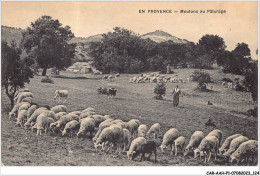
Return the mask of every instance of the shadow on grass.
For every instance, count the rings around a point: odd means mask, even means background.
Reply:
[[[78,76],[72,77],[61,75],[54,75],[50,77],[55,78],[70,79],[81,79],[96,80],[100,80],[103,78],[92,77]]]

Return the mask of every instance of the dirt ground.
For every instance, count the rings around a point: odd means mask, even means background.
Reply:
[[[209,71],[213,79],[213,83],[208,84],[208,88],[212,88],[210,92],[198,92],[193,89],[197,86],[195,82],[185,83],[178,83],[182,93],[179,107],[173,108],[171,100],[171,93],[176,83],[167,83],[167,91],[164,100],[157,100],[153,99],[153,93],[154,83],[129,83],[129,78],[135,75],[122,75],[117,79],[111,82],[107,81],[101,81],[102,76],[93,76],[87,75],[88,79],[71,79],[53,78],[54,84],[40,83],[42,76],[35,76],[27,86],[33,93],[35,102],[41,105],[55,106],[56,104],[53,98],[56,89],[67,89],[69,93],[68,101],[65,104],[69,111],[82,110],[87,107],[91,107],[95,108],[98,114],[109,114],[115,119],[129,120],[132,118],[137,118],[143,123],[150,126],[158,121],[162,127],[162,133],[156,141],[159,146],[162,141],[163,134],[170,128],[176,128],[180,131],[181,135],[185,137],[187,142],[194,131],[201,130],[206,134],[213,129],[204,125],[210,116],[218,128],[223,131],[223,139],[233,134],[238,133],[246,136],[250,139],[258,139],[257,132],[257,118],[249,117],[245,116],[246,111],[254,106],[249,93],[243,92],[239,92],[225,88],[221,85],[223,77],[228,77],[234,79],[235,75],[224,74],[217,70]],[[204,165],[203,161],[195,159],[191,156],[170,156],[169,150],[162,154],[158,147],[158,163],[153,163],[153,155],[150,161],[129,161],[125,154],[118,155],[111,153],[96,153],[93,146],[93,142],[89,139],[79,139],[75,137],[70,137],[52,136],[48,133],[41,136],[37,136],[31,131],[26,130],[20,127],[15,127],[15,123],[8,118],[8,113],[10,110],[10,102],[2,89],[1,143],[2,155],[2,162],[8,166],[157,166],[191,166]],[[118,91],[116,97],[112,99],[97,93],[98,87],[115,87]],[[188,78],[194,70],[191,69],[178,69],[172,76]],[[212,160],[208,165],[231,165],[219,156],[216,161]],[[211,101],[213,105],[207,105],[207,101]]]

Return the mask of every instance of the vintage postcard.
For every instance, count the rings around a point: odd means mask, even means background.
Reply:
[[[4,174],[61,174],[82,175],[95,174],[104,175],[108,174],[187,175],[259,175],[258,160],[258,1],[146,1],[140,2],[132,1],[1,1],[1,168]],[[31,170],[24,166],[64,166],[66,167],[35,167]],[[66,166],[84,166],[79,168]]]

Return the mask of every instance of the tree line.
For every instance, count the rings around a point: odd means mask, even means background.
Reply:
[[[257,94],[257,64],[253,63],[248,45],[244,43],[238,43],[236,47],[233,51],[227,51],[225,44],[224,39],[217,35],[211,35],[207,34],[201,37],[197,44],[190,42],[183,44],[177,44],[172,41],[168,41],[157,43],[149,39],[144,39],[139,35],[129,30],[119,27],[115,27],[113,32],[104,33],[101,41],[89,43],[85,48],[94,61],[93,66],[104,73],[138,73],[146,71],[158,71],[165,72],[168,64],[177,67],[187,67],[211,69],[213,64],[216,63],[223,68],[224,73],[245,74],[245,84],[251,93]],[[39,18],[23,31],[21,43],[17,44],[13,42],[9,45],[4,41],[1,42],[1,51],[2,62],[1,66],[2,72],[2,77],[1,84],[10,100],[13,107],[13,99],[20,88],[24,87],[24,84],[29,82],[39,68],[43,68],[42,76],[45,76],[48,68],[56,67],[58,69],[63,69],[71,66],[74,58],[76,44],[70,44],[69,41],[75,36],[68,25],[63,27],[59,20],[53,18],[45,15]]]

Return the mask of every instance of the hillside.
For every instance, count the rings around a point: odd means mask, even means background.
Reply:
[[[16,42],[16,43],[20,43],[20,42],[22,38],[22,29],[18,28],[14,28],[5,26],[1,26],[1,38],[2,36],[1,40],[3,41],[7,41],[9,43],[13,40],[17,41]]]
[[[86,38],[82,37],[76,37],[71,40],[70,43],[83,43],[96,42],[100,41],[102,38],[102,34],[96,34],[98,35],[94,35]]]
[[[188,43],[189,41],[185,39],[181,39],[171,35],[171,34],[165,32],[160,30],[155,30],[157,31],[147,33],[141,36],[142,38],[147,39],[145,38],[150,38],[152,40],[156,42],[162,42],[166,41],[171,40],[175,43],[182,44]]]

